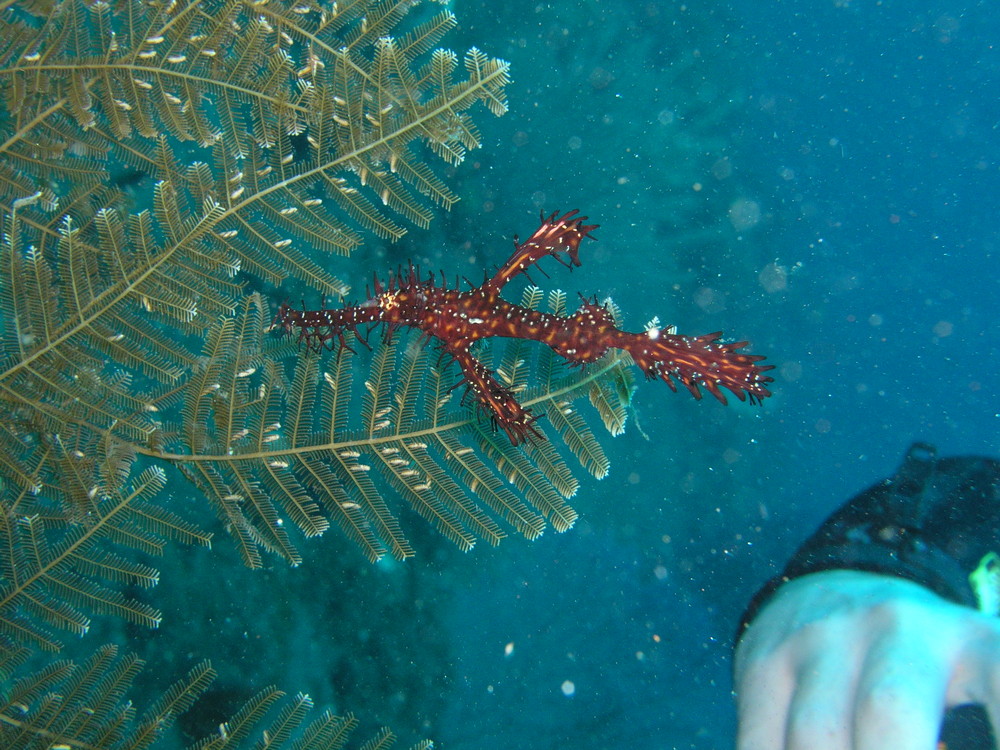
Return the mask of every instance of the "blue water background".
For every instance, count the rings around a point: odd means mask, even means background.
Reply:
[[[408,260],[474,279],[508,257],[511,236],[535,229],[539,212],[579,208],[601,224],[572,275],[553,262],[533,278],[542,288],[614,298],[627,329],[639,330],[655,316],[689,335],[722,330],[775,364],[773,394],[762,406],[694,399],[659,382],[639,382],[626,435],[606,439],[612,471],[600,482],[584,475],[573,504],[582,517],[570,532],[460,552],[410,513],[402,518],[419,554],[412,560],[371,565],[337,530],[303,544],[305,563],[294,570],[271,560],[264,571],[244,571],[221,530],[213,550],[185,550],[171,558],[155,597],[166,611],[164,627],[134,637],[162,684],[199,657],[211,656],[221,675],[201,712],[181,728],[192,737],[212,731],[262,684],[309,693],[319,705],[357,713],[367,727],[390,723],[406,743],[428,736],[444,749],[731,748],[735,730],[730,679],[732,637],[746,601],[826,515],[853,494],[891,472],[912,440],[934,441],[943,453],[998,453],[998,199],[1000,195],[1000,22],[993,5],[863,0],[699,2],[498,2],[456,0],[460,29],[443,42],[459,51],[474,45],[513,64],[507,116],[477,116],[484,146],[445,176],[463,200],[397,246],[372,245],[357,254],[358,283]]]
[[[585,518],[572,533],[475,553],[482,577],[447,603],[457,687],[436,734],[445,747],[729,747],[735,727],[728,682],[731,634],[745,601],[831,509],[893,469],[912,440],[930,440],[944,453],[998,453],[998,200],[1000,196],[1000,20],[990,4],[867,1],[749,2],[674,2],[456,4],[466,37],[513,63],[510,115],[483,126],[485,145],[467,204],[481,233],[472,242],[531,231],[536,209],[581,208],[603,224],[571,279],[556,272],[541,285],[614,297],[634,330],[655,314],[689,334],[720,329],[746,340],[776,366],[773,397],[759,409],[696,402],[657,383],[641,384],[634,403],[645,438],[634,429],[614,444],[612,476],[600,483],[586,482],[575,502]],[[693,192],[710,195],[720,239],[691,250],[698,236],[672,218]],[[670,87],[670,70],[691,57],[712,58],[694,108]],[[691,180],[691,164],[713,164],[704,151],[726,161]],[[690,131],[689,154],[675,145]]]

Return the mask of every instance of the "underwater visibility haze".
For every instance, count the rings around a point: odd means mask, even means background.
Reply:
[[[852,0],[331,3],[89,2],[0,2],[0,209],[3,215],[0,388],[0,629],[3,747],[257,747],[360,747],[367,741],[411,747],[534,749],[636,747],[713,750],[734,745],[731,640],[746,602],[835,507],[895,467],[908,444],[923,439],[945,454],[998,454],[1000,140],[1000,20],[991,4]],[[650,383],[626,355],[603,348],[621,329],[689,346],[703,336],[694,365],[657,364]],[[522,320],[488,343],[468,333],[504,304]],[[689,395],[720,391],[704,371],[732,366],[728,403]]]

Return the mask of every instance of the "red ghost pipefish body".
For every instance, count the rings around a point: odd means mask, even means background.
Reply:
[[[759,364],[763,356],[738,352],[748,342],[720,343],[721,331],[694,337],[677,335],[672,328],[630,333],[617,328],[609,310],[586,298],[577,311],[567,317],[549,314],[507,302],[499,294],[507,283],[550,255],[567,267],[580,266],[579,245],[598,225],[586,225],[576,209],[559,217],[553,212],[525,242],[515,241],[515,251],[501,268],[481,285],[464,291],[436,284],[432,275],[423,280],[413,267],[390,275],[385,285],[375,278],[373,296],[361,304],[334,309],[300,310],[282,304],[274,324],[286,332],[297,330],[299,341],[310,349],[349,347],[346,333],[367,344],[358,327],[385,324],[387,337],[398,327],[413,327],[437,342],[442,352],[458,363],[469,394],[495,426],[503,429],[514,446],[530,438],[545,439],[533,424],[536,419],[473,353],[472,345],[481,339],[498,336],[543,342],[575,366],[599,360],[610,348],[626,351],[648,379],[662,379],[676,392],[676,380],[700,400],[702,387],[725,405],[724,389],[753,404],[771,395],[766,385],[774,380],[765,373],[774,367]]]

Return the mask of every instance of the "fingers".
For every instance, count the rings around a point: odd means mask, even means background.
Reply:
[[[940,660],[911,653],[901,654],[894,640],[887,638],[885,643],[873,644],[862,664],[858,664],[853,651],[830,650],[814,653],[813,658],[793,669],[775,660],[747,667],[740,682],[738,750],[883,750],[886,746],[899,750],[925,750],[935,746],[944,705],[948,675]]]
[[[995,736],[1000,737],[1000,624],[995,617],[965,616],[970,621],[963,634],[962,645],[946,695],[947,706],[953,706],[969,703],[979,703],[985,707]]]
[[[825,573],[791,582],[760,614],[744,635],[736,652],[736,686],[739,715],[738,750],[927,750],[935,747],[945,707],[972,702],[985,704],[996,732],[1000,737],[1000,620],[943,600],[924,588],[901,580],[856,573]]]
[[[829,649],[815,655],[813,659],[799,670],[798,683],[792,700],[786,725],[786,750],[846,750],[851,747],[853,724],[853,712],[858,668],[856,655],[838,650]]]
[[[935,747],[945,706],[945,695],[949,679],[950,664],[933,650],[901,649],[900,643],[913,644],[915,640],[893,633],[873,643],[861,671],[854,707],[853,743],[844,746],[853,750],[882,750],[888,746],[902,750],[922,750]]]
[[[756,659],[742,665],[737,681],[738,734],[737,739],[737,750],[783,750],[788,708],[793,694],[795,679],[787,659]]]
[[[862,652],[856,647],[865,640],[860,634],[846,639],[835,637],[833,631],[850,629],[849,624],[838,618],[836,622],[826,623],[798,632],[765,658],[744,664],[737,682],[739,718],[738,750],[853,750],[852,742],[854,702]]]

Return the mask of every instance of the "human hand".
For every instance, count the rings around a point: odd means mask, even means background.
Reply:
[[[808,575],[783,585],[746,630],[736,651],[735,681],[739,717],[738,750],[929,750],[935,747],[944,709],[969,702],[985,705],[996,734],[1000,717],[1000,619],[948,602],[922,586],[899,578],[855,571],[837,570]]]

